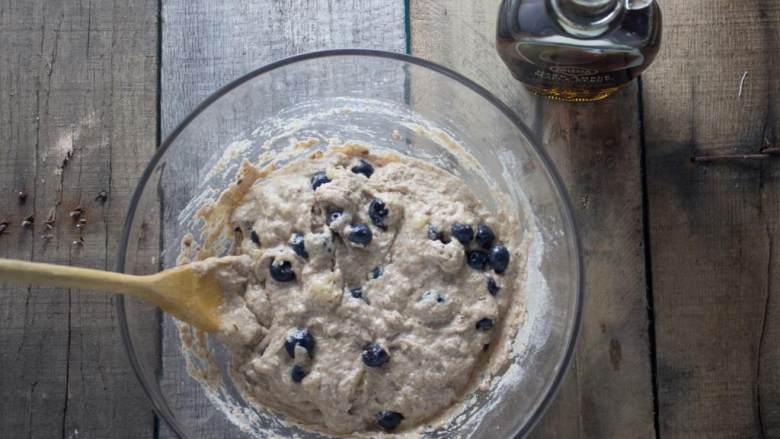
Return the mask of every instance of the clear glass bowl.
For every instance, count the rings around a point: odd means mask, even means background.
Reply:
[[[511,438],[528,432],[553,397],[571,357],[581,316],[582,278],[578,239],[568,199],[553,165],[515,113],[479,85],[443,67],[405,55],[365,50],[339,50],[303,54],[265,66],[216,91],[175,129],[150,161],[132,198],[119,251],[117,271],[144,275],[174,265],[183,235],[198,228],[193,215],[201,201],[214,197],[234,179],[238,162],[245,156],[255,161],[261,151],[281,151],[294,138],[311,137],[362,141],[381,148],[396,150],[433,163],[464,178],[489,208],[496,208],[499,199],[535,233],[529,252],[525,293],[526,319],[513,337],[514,349],[509,366],[491,381],[489,391],[469,393],[469,409],[440,429],[426,433],[426,437]],[[303,438],[323,437],[285,424],[269,413],[253,410],[244,404],[224,375],[218,391],[208,391],[188,375],[174,320],[145,303],[119,296],[117,302],[120,329],[133,367],[159,416],[182,438],[287,436],[296,433]],[[478,160],[476,164],[460,159],[445,138],[430,134],[445,133]],[[218,363],[224,366],[227,355],[218,343],[210,344]],[[428,129],[428,136],[415,127]]]

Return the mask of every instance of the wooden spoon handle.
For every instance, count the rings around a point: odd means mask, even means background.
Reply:
[[[137,276],[99,270],[24,261],[0,258],[0,283],[13,283],[17,284],[79,289],[136,295],[144,299],[154,301],[154,293],[149,287],[147,278],[143,276]]]

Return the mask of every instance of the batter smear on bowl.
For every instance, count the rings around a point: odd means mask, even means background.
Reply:
[[[491,343],[501,336],[508,310],[520,294],[522,237],[515,219],[488,211],[463,180],[435,166],[395,153],[373,152],[363,145],[347,144],[314,153],[278,169],[261,170],[245,162],[236,183],[201,213],[207,226],[223,220],[233,231],[232,263],[218,273],[228,301],[223,307],[221,340],[232,349],[231,376],[242,395],[250,403],[269,408],[298,423],[336,434],[372,431],[405,431],[431,421],[461,400],[492,355]],[[204,250],[196,259],[210,255]],[[195,264],[209,264],[208,258]]]

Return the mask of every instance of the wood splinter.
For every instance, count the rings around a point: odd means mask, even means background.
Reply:
[[[774,146],[762,148],[759,153],[735,154],[725,154],[701,155],[692,157],[691,161],[694,163],[702,163],[722,161],[735,161],[764,160],[775,157],[780,156],[780,147]]]
[[[48,231],[49,230],[53,229],[53,227],[56,221],[56,210],[53,206],[49,211],[49,214],[46,221],[44,223],[46,226]]]

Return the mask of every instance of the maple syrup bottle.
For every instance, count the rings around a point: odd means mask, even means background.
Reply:
[[[497,30],[497,50],[515,78],[529,86],[535,93],[549,98],[570,101],[593,101],[605,98],[641,74],[653,61],[659,49],[661,38],[661,12],[656,0],[503,0],[500,7]]]

